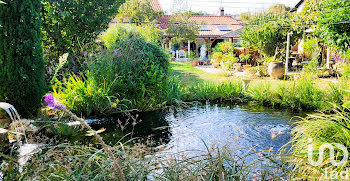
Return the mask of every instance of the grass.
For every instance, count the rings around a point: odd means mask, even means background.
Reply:
[[[342,105],[344,94],[343,88],[338,83],[334,83],[316,78],[309,75],[302,75],[298,80],[275,80],[267,78],[253,79],[249,85],[249,89],[244,92],[241,78],[233,77],[229,77],[223,74],[214,74],[205,72],[197,68],[191,66],[189,62],[171,62],[172,76],[179,76],[181,89],[178,89],[182,95],[180,99],[184,101],[201,101],[205,100],[214,101],[218,100],[223,101],[227,100],[234,101],[246,101],[247,99],[254,100],[264,105],[284,108],[301,111],[324,111],[329,112],[333,108],[333,104]]]
[[[312,144],[316,148],[325,143],[344,143],[348,149],[350,145],[350,123],[348,110],[342,110],[333,115],[327,115],[323,114],[313,115],[299,121],[293,131],[293,137],[290,143],[290,155],[287,160],[290,167],[286,167],[272,158],[247,162],[246,158],[251,154],[257,154],[253,152],[246,155],[235,155],[232,150],[218,149],[208,149],[205,154],[190,158],[185,156],[177,155],[164,159],[158,157],[143,144],[130,145],[119,143],[112,147],[112,153],[107,151],[99,144],[95,144],[96,140],[91,139],[91,144],[81,145],[61,144],[49,147],[36,157],[26,166],[21,174],[16,169],[6,174],[12,174],[8,177],[17,180],[120,180],[113,165],[113,157],[117,158],[118,163],[126,180],[282,180],[296,175],[287,170],[291,168],[302,179],[314,180],[324,173],[324,169],[340,172],[343,167],[334,167],[328,163],[329,155],[322,165],[318,167],[311,166],[307,159],[307,149],[310,137],[314,140]],[[168,100],[173,103],[179,101],[244,101],[250,99],[269,106],[288,108],[295,110],[318,110],[330,108],[330,102],[342,106],[344,95],[343,87],[336,84],[318,85],[320,80],[312,78],[303,77],[296,81],[285,81],[264,79],[264,81],[254,80],[246,91],[241,80],[233,77],[228,77],[222,74],[211,74],[193,67],[189,63],[177,62],[171,62],[172,76],[178,76],[180,83],[176,79],[169,83]],[[81,87],[88,87],[88,81],[80,81]],[[110,104],[102,90],[101,99]],[[80,87],[70,86],[76,94]],[[78,99],[77,95],[71,95],[74,101]],[[266,163],[267,159],[275,164]],[[16,168],[16,164],[12,163],[11,167]],[[347,161],[343,166],[350,166]],[[81,95],[91,95],[85,92]],[[338,154],[338,160],[342,156]]]
[[[234,180],[238,181],[243,180],[267,180],[265,179],[275,180],[285,176],[284,172],[270,162],[259,160],[247,162],[246,158],[252,154],[257,154],[253,151],[249,151],[242,155],[235,155],[231,150],[219,149],[212,150],[208,148],[207,153],[193,157],[168,154],[167,158],[158,157],[148,150],[146,145],[139,144],[132,146],[119,143],[115,145],[113,149],[113,153],[115,157],[119,158],[119,164],[127,180],[170,180],[174,181],[193,180]],[[78,145],[61,144],[49,147],[36,156],[32,160],[23,170],[24,171],[20,174],[15,170],[11,178],[19,180],[115,180],[121,180],[115,172],[113,168],[113,159],[108,155],[104,149],[100,149],[98,145],[90,146]]]
[[[215,82],[219,82],[224,81],[229,79],[224,73],[220,74],[212,74],[191,66],[192,65],[188,62],[176,62],[172,61],[170,64],[173,76],[179,76],[180,80],[183,85],[188,86],[204,82],[210,81]]]
[[[350,148],[350,119],[349,110],[339,110],[334,115],[318,114],[313,114],[297,122],[296,121],[296,126],[293,130],[293,136],[289,144],[291,146],[289,162],[295,172],[305,176],[304,179],[316,180],[328,178],[332,176],[335,178],[341,178],[341,172],[350,166],[349,160],[347,160],[339,166],[335,166],[330,163],[330,152],[325,149],[323,160],[319,165],[313,166],[308,160],[308,152],[312,153],[314,162],[319,160],[319,148],[324,144],[331,144],[335,149],[335,155],[334,159],[338,161],[342,160],[344,152],[334,145],[334,143],[339,143],[345,146],[348,151]],[[313,148],[312,152],[307,150],[311,145]],[[332,175],[326,175],[327,173]]]

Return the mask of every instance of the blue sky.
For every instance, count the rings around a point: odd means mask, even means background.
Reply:
[[[193,11],[203,11],[212,14],[219,14],[219,7],[225,7],[225,13],[230,14],[239,14],[243,12],[258,12],[263,10],[274,4],[285,4],[288,6],[295,6],[300,0],[159,0],[162,7],[166,12],[171,13],[179,9],[187,10],[189,9]]]

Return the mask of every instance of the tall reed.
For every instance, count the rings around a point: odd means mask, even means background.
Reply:
[[[337,110],[336,113],[331,115],[323,114],[313,114],[297,122],[296,121],[296,126],[293,130],[292,134],[292,138],[288,145],[290,145],[290,157],[289,162],[294,171],[304,176],[304,179],[316,180],[328,178],[331,178],[332,174],[336,173],[335,177],[340,178],[341,171],[350,166],[349,160],[339,166],[335,166],[330,163],[330,152],[326,149],[322,158],[319,158],[320,154],[320,147],[325,144],[331,144],[335,150],[335,161],[341,161],[345,153],[333,143],[338,143],[344,145],[350,151],[350,118],[349,109]],[[316,161],[319,159],[323,159],[320,165],[312,165],[308,158],[308,154],[312,153],[312,160]],[[309,150],[312,146],[313,150]]]

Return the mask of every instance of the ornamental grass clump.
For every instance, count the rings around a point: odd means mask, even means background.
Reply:
[[[185,97],[183,97],[184,102],[185,101],[218,101],[216,100],[223,101],[242,101],[242,98],[244,98],[243,89],[243,85],[241,81],[223,81],[225,82],[217,83],[209,82],[197,84],[182,90],[186,92]]]
[[[105,116],[114,113],[120,112],[128,108],[122,103],[127,101],[119,98],[118,94],[112,92],[111,88],[116,81],[101,83],[97,83],[93,78],[89,72],[86,73],[86,78],[77,76],[72,74],[66,79],[62,81],[57,81],[53,87],[54,90],[53,95],[63,103],[70,110],[79,115],[90,116],[90,115]]]
[[[296,123],[296,127],[293,129],[292,138],[288,145],[290,146],[289,159],[288,161],[294,172],[298,173],[298,175],[303,175],[302,179],[319,180],[323,180],[330,179],[332,175],[335,178],[341,179],[341,171],[343,171],[350,166],[349,161],[341,162],[343,160],[345,152],[350,149],[350,117],[348,109],[343,109],[334,112],[336,113],[331,115],[323,114],[314,114],[302,119]],[[341,164],[337,166],[331,163],[331,158],[340,163]],[[330,149],[335,149],[334,156],[330,154]],[[346,150],[343,150],[336,144],[340,144],[344,146]],[[327,145],[332,145],[326,149],[320,147]],[[320,155],[322,150],[325,155]],[[314,163],[318,161],[320,163]]]
[[[316,111],[314,110],[330,112],[334,105],[341,105],[344,94],[343,87],[339,85],[330,83],[329,86],[322,89],[316,85],[316,80],[306,76],[303,76],[297,80],[289,82],[290,81],[285,81],[272,86],[271,84],[265,83],[261,83],[251,86],[248,91],[248,95],[252,97],[255,100],[266,105],[270,105],[274,107],[281,107],[288,108],[294,110],[300,110],[307,111],[309,110]]]
[[[247,151],[240,155],[235,154],[236,150],[232,150],[224,148],[220,149],[209,149],[202,154],[189,157],[179,153],[169,153],[165,156],[150,152],[144,144],[136,144],[132,146],[120,143],[117,143],[111,151],[115,158],[119,158],[119,163],[126,180],[238,180],[282,180],[288,177],[288,172],[284,171],[272,161],[268,161],[267,157],[248,161],[248,157],[256,152],[252,150]],[[31,162],[24,168],[22,174],[12,173],[17,180],[115,180],[123,180],[114,169],[112,157],[103,149],[96,145],[85,146],[81,145],[60,144],[58,145],[49,147],[33,158]]]

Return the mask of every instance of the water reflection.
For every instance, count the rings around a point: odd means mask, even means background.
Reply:
[[[165,149],[164,153],[182,153],[186,152],[191,155],[196,154],[200,154],[207,151],[207,147],[215,148],[228,147],[233,150],[245,150],[241,148],[253,148],[259,151],[272,149],[276,151],[289,141],[290,137],[291,123],[291,119],[294,115],[287,111],[281,111],[251,104],[242,105],[222,104],[208,104],[194,106],[188,109],[170,112],[162,111],[140,114],[137,119],[137,124],[133,126],[133,119],[129,120],[123,131],[121,131],[121,124],[119,124],[117,119],[112,119],[96,124],[92,124],[95,130],[103,127],[107,129],[103,134],[104,139],[108,143],[115,144],[127,133],[132,133],[125,137],[124,141],[137,137],[144,141],[148,139],[154,140],[157,144],[153,146],[165,144]]]
[[[207,152],[207,147],[212,148],[217,148],[228,147],[232,150],[239,150],[243,151],[247,149],[253,148],[257,151],[268,150],[272,149],[276,151],[289,141],[290,137],[291,124],[290,123],[291,119],[294,115],[288,112],[280,111],[250,104],[244,105],[212,105],[208,104],[204,106],[196,106],[186,110],[175,113],[170,113],[166,118],[170,125],[170,130],[171,134],[170,141],[167,145],[166,153],[182,153],[186,152],[191,155],[196,154],[201,154]]]

